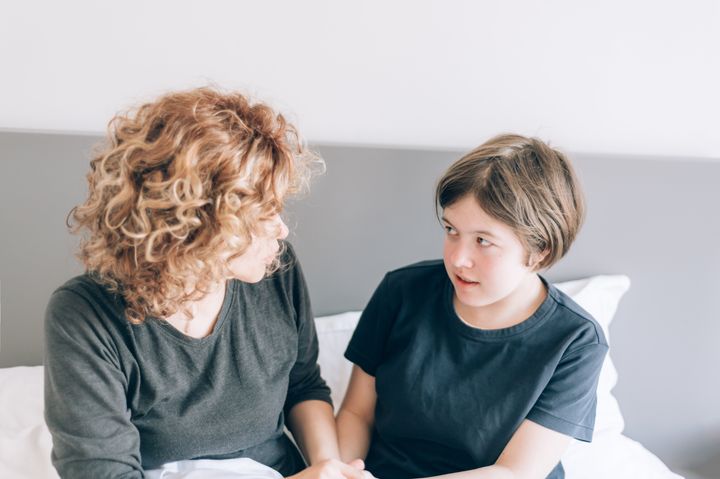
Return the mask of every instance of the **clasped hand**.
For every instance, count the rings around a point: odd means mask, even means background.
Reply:
[[[364,463],[360,458],[346,463],[336,459],[329,459],[310,466],[299,473],[286,479],[376,479],[372,474],[364,469]]]

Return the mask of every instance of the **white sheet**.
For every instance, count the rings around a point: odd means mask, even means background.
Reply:
[[[43,367],[16,367],[0,369],[0,479],[15,479],[40,478],[55,479],[59,477],[50,463],[51,437],[44,422],[43,413]]]
[[[610,432],[594,435],[592,443],[580,443],[574,444],[563,457],[562,461],[566,472],[566,479],[684,479],[679,475],[674,473],[657,457],[637,442],[624,435]]]
[[[0,368],[0,479],[57,479],[58,475],[50,463],[51,437],[43,421],[42,385],[42,367]],[[592,444],[577,443],[563,459],[568,479],[682,479],[674,474],[655,456],[638,443],[618,433],[598,434]],[[218,479],[226,476],[209,476]],[[171,479],[171,475],[162,479]]]
[[[145,471],[147,479],[282,479],[281,475],[273,469],[248,458],[235,458],[237,459],[213,460],[195,460],[181,461],[165,464],[160,469]]]

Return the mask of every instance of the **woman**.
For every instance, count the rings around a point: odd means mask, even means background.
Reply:
[[[250,458],[277,470],[287,477],[362,477],[360,469],[339,462],[334,422],[328,391],[317,366],[317,344],[308,293],[292,247],[282,241],[289,233],[280,216],[286,198],[306,185],[313,166],[322,162],[302,146],[294,127],[262,103],[252,104],[240,94],[201,89],[169,94],[113,120],[107,144],[91,162],[88,199],[70,213],[74,231],[86,232],[79,254],[87,272],[67,282],[52,294],[46,313],[45,414],[53,439],[52,462],[62,477],[144,477],[144,471],[170,462],[194,459]],[[311,466],[305,472],[302,458],[282,429],[287,424]]]

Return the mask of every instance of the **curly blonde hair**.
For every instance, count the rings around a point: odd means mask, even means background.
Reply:
[[[72,209],[67,223],[73,233],[85,231],[78,256],[87,270],[112,291],[120,293],[126,302],[126,316],[133,323],[141,323],[146,316],[167,317],[181,309],[183,303],[203,297],[215,282],[228,276],[228,263],[245,252],[255,236],[262,236],[269,220],[281,211],[287,197],[304,189],[317,166],[323,167],[322,160],[303,145],[295,127],[265,104],[251,102],[240,93],[224,93],[207,87],[188,91],[171,93],[127,113],[117,115],[110,121],[107,141],[91,161],[88,176],[89,194],[86,201]]]

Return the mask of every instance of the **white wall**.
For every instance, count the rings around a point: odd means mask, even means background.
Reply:
[[[340,1],[336,0],[268,1],[69,1],[18,0],[0,5],[0,128],[98,132],[116,111],[169,89],[213,83],[229,88],[240,88],[275,105],[296,120],[310,141],[468,148],[502,130],[541,136],[570,151],[651,154],[720,158],[720,2],[709,0],[501,1]]]

